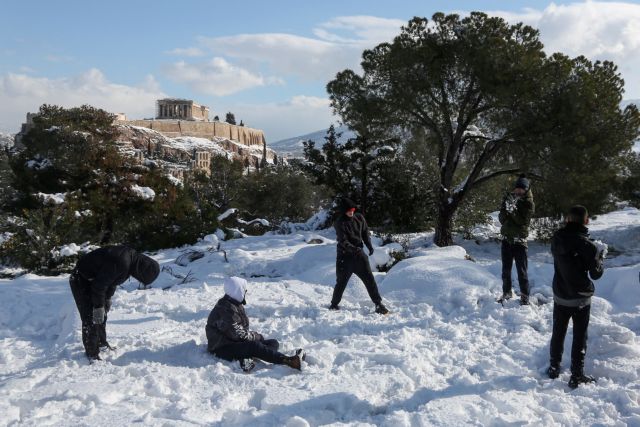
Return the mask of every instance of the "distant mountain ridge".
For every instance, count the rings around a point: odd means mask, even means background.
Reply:
[[[280,155],[292,158],[299,158],[303,157],[303,142],[310,140],[316,142],[316,147],[320,148],[325,141],[324,137],[326,136],[328,129],[325,129],[299,136],[285,139],[266,144],[269,148],[275,151]],[[355,133],[346,126],[342,125],[335,128],[337,133],[343,133],[339,139],[339,143],[343,144],[350,138],[355,137]]]

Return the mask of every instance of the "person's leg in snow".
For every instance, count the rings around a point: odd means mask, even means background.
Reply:
[[[529,295],[530,293],[528,275],[528,266],[527,247],[524,245],[515,243],[511,246],[511,250],[514,257],[521,296],[521,302],[524,306],[529,304]]]
[[[89,288],[75,272],[70,277],[70,285],[73,296],[81,318],[82,326],[82,339],[86,354],[89,359],[99,359],[99,338],[98,325],[94,325],[92,312],[93,310]]]
[[[372,301],[375,305],[375,312],[381,314],[388,314],[389,310],[384,306],[374,277],[367,257],[362,251],[360,256],[354,267],[354,272],[365,285],[367,291]]]
[[[115,350],[116,347],[111,346],[107,340],[106,335],[106,325],[108,317],[109,312],[111,307],[111,300],[107,298],[105,306],[105,316],[103,324],[96,325],[98,336],[99,347],[102,349]]]
[[[214,353],[216,356],[229,361],[238,360],[242,361],[248,359],[256,358],[274,364],[283,364],[299,370],[301,369],[301,359],[299,355],[287,356],[278,352],[279,344],[276,340],[266,340],[264,341],[248,341],[229,344],[219,348]]]
[[[595,378],[584,374],[584,363],[586,354],[588,334],[587,331],[590,318],[590,305],[577,308],[573,311],[572,317],[573,325],[573,337],[571,357],[571,376],[568,387],[575,388],[580,384],[595,382]]]
[[[348,256],[338,256],[336,260],[336,285],[335,285],[331,302],[330,309],[337,310],[349,280],[353,272],[354,265],[353,258]]]
[[[511,244],[507,240],[503,240],[501,246],[502,274],[502,280],[503,284],[502,288],[503,292],[501,300],[509,300],[512,296],[512,282],[511,273],[513,262],[513,254],[511,248]]]
[[[559,376],[561,360],[562,360],[564,342],[569,323],[573,312],[572,307],[567,307],[554,303],[553,314],[553,318],[552,335],[550,345],[550,367],[547,372],[550,378],[556,378]]]

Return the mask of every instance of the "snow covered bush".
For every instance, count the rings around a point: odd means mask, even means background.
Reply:
[[[94,245],[115,244],[126,244],[135,248],[149,250],[195,242],[203,232],[203,220],[189,194],[181,187],[176,186],[159,170],[137,164],[120,151],[116,143],[118,132],[113,125],[113,115],[89,106],[67,109],[55,106],[43,105],[34,120],[34,126],[22,139],[25,148],[11,155],[9,183],[18,192],[4,208],[23,220],[7,227],[13,235],[0,249],[2,262],[19,265],[33,271],[53,274],[67,270],[73,265],[73,257],[60,256],[60,247],[87,242]],[[217,222],[213,220],[205,224],[208,229],[215,229]],[[33,167],[35,161],[39,165],[46,163],[47,167]]]

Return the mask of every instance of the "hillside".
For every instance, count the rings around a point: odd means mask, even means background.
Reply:
[[[161,162],[166,166],[186,167],[192,159],[195,151],[205,151],[210,152],[212,156],[222,156],[239,161],[249,167],[257,167],[263,159],[263,146],[249,146],[224,138],[216,137],[212,140],[198,137],[185,137],[169,138],[158,132],[147,128],[128,125],[119,125],[120,134],[119,141],[125,151],[130,151],[131,149],[142,150],[144,157],[150,157]],[[266,150],[266,160],[270,163],[277,161],[277,154],[271,149]]]

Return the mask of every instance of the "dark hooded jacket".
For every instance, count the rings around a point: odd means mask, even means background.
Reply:
[[[513,244],[518,243],[526,246],[531,218],[534,212],[535,207],[531,190],[529,189],[521,198],[515,198],[510,192],[506,195],[499,213],[499,220],[501,224],[501,233],[504,239]]]
[[[206,334],[208,342],[208,351],[213,353],[218,349],[228,344],[246,341],[261,341],[262,337],[259,333],[249,330],[249,320],[241,302],[237,301],[228,295],[224,295],[217,303],[211,312],[208,318],[206,328]]]
[[[131,276],[135,278],[146,285],[154,281],[159,273],[159,264],[150,257],[138,253],[134,249],[124,246],[107,246],[95,250],[82,256],[77,263],[75,270],[83,283],[90,288],[91,299],[93,307],[103,307],[110,300],[118,286],[123,283]]]
[[[365,245],[372,252],[372,246],[370,238],[368,226],[364,216],[358,213],[354,213],[353,217],[348,217],[345,213],[348,209],[356,207],[354,203],[350,200],[346,198],[342,200],[340,208],[341,212],[334,223],[334,227],[336,231],[337,241],[337,257],[356,255]]]
[[[590,298],[594,293],[595,287],[589,276],[595,280],[599,279],[603,274],[604,269],[602,261],[598,256],[597,247],[589,240],[588,229],[580,224],[571,222],[556,232],[552,239],[551,250],[554,260],[554,274],[553,283],[554,299],[557,304],[568,306],[584,306],[590,304]]]

